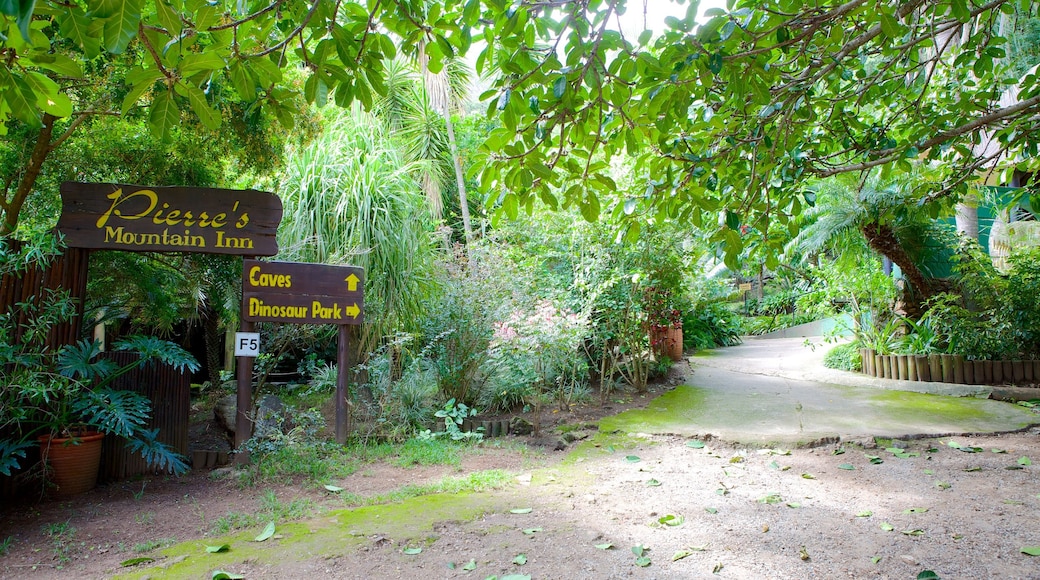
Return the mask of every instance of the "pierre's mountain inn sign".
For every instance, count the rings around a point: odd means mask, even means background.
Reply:
[[[282,216],[282,201],[274,194],[253,190],[231,190],[189,187],[151,187],[132,185],[66,182],[60,187],[63,209],[58,225],[69,247],[131,251],[190,252],[261,256],[271,256],[277,254],[276,231]]]

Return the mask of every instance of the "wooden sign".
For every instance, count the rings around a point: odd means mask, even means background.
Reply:
[[[363,320],[363,294],[364,270],[359,267],[287,262],[265,262],[254,260],[243,260],[243,293],[242,316],[244,320],[255,322],[280,322],[314,324],[361,324]]]
[[[185,187],[150,187],[134,185],[64,182],[60,188],[63,208],[58,227],[69,247],[132,251],[187,252],[261,256],[275,255],[277,251],[276,231],[282,216],[282,201],[274,194],[253,190],[233,190]]]
[[[750,283],[743,283],[739,284],[738,289],[741,292],[746,292],[751,290],[752,288],[752,284]]]

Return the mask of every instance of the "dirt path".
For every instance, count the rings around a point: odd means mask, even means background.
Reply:
[[[399,504],[333,512],[292,525],[278,525],[283,537],[262,545],[251,541],[261,527],[233,536],[211,537],[213,518],[230,512],[255,510],[257,490],[236,491],[227,484],[202,480],[164,485],[137,501],[110,488],[107,497],[23,512],[20,525],[45,527],[67,521],[75,530],[64,549],[65,562],[61,563],[56,539],[37,533],[45,544],[33,548],[19,540],[0,561],[0,576],[7,578],[101,578],[132,570],[118,569],[118,563],[136,555],[131,545],[173,537],[186,543],[145,553],[170,569],[135,572],[135,576],[199,578],[218,568],[253,578],[397,578],[461,577],[476,578],[521,574],[536,578],[703,578],[760,578],[913,578],[928,568],[943,578],[1040,578],[1040,560],[1019,552],[1022,547],[1040,545],[1035,515],[1040,505],[1040,473],[1020,458],[1040,459],[1040,441],[1036,432],[1010,435],[906,442],[906,458],[884,449],[863,449],[849,446],[787,451],[750,450],[711,443],[695,449],[687,439],[610,437],[586,445],[562,462],[551,459],[547,466],[528,471],[516,451],[489,452],[467,470],[502,463],[519,476],[504,489],[490,493],[419,498]],[[309,498],[317,509],[332,509],[336,501],[316,490],[287,487],[270,490],[283,500]],[[364,477],[437,478],[444,474],[394,468]],[[640,567],[631,547],[647,546],[648,567]],[[204,545],[231,544],[227,554],[207,554]],[[4,534],[17,532],[18,518],[7,517]],[[949,446],[949,442],[982,449],[972,454]],[[404,554],[405,547],[423,548],[418,554]],[[672,561],[683,550],[690,555]]]

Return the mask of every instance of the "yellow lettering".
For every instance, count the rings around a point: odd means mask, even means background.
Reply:
[[[240,229],[246,226],[249,222],[248,213],[243,213],[238,220],[235,225],[236,228]]]
[[[226,226],[227,222],[227,218],[226,213],[220,213],[212,218],[211,223],[212,227],[217,228],[222,228]]]
[[[189,210],[183,213],[183,222],[186,227],[190,227],[194,225],[195,221],[193,218],[194,217],[191,211]]]
[[[290,288],[292,284],[292,280],[291,275],[277,274],[271,274],[261,273],[261,266],[253,266],[250,270],[248,279],[251,286],[258,287],[271,287]]]
[[[139,190],[128,195],[123,195],[123,190],[121,187],[106,197],[113,200],[113,202],[106,212],[99,217],[96,223],[96,227],[100,229],[104,226],[112,215],[128,220],[135,220],[146,216],[151,213],[157,204],[158,200],[156,193],[150,190]],[[146,209],[135,214],[127,215],[121,212],[118,207],[129,200],[139,196],[144,196],[148,201],[148,205]]]

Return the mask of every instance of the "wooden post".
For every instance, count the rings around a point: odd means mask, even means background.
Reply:
[[[338,329],[337,366],[336,401],[336,442],[341,445],[345,444],[350,431],[350,413],[348,401],[349,393],[348,379],[352,363],[350,353],[350,335],[348,325],[340,324]]]
[[[251,437],[253,424],[250,415],[252,408],[252,377],[255,357],[238,357],[236,373],[237,383],[237,405],[234,447],[238,452],[235,456],[235,463],[241,465],[249,462],[249,456],[242,448],[243,443]],[[241,332],[253,332],[255,327],[253,322],[242,320],[241,325]]]

